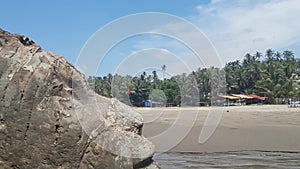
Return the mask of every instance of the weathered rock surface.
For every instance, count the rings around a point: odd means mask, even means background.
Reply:
[[[59,169],[78,168],[82,169],[115,168],[159,168],[152,160],[154,149],[153,144],[140,135],[143,124],[141,115],[129,107],[116,100],[105,98],[94,93],[88,86],[83,75],[62,57],[53,54],[42,49],[28,38],[20,35],[11,34],[0,29],[0,168],[40,168]]]

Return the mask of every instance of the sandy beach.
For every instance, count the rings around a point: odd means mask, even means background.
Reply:
[[[159,151],[166,151],[168,147],[168,152],[216,152],[233,151],[250,150],[273,151],[291,151],[300,152],[300,108],[290,108],[286,105],[252,105],[250,106],[245,106],[225,107],[223,110],[223,116],[218,126],[212,136],[204,143],[199,143],[199,136],[205,120],[211,108],[207,107],[191,108],[136,108],[136,110],[142,114],[144,121],[143,135],[153,141]],[[184,131],[190,128],[189,132]]]

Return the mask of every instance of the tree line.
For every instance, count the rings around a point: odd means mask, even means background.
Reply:
[[[149,73],[143,72],[141,75],[132,77],[128,75],[126,76],[108,74],[107,76],[99,77],[89,77],[89,81],[93,81],[95,92],[106,97],[115,97],[127,104],[138,106],[143,106],[145,101],[150,100],[164,103],[170,106],[177,106],[182,104],[191,105],[197,105],[200,103],[210,103],[211,99],[216,95],[235,94],[255,94],[261,96],[267,97],[267,103],[276,104],[286,103],[290,98],[294,100],[300,100],[300,60],[295,58],[294,53],[288,50],[281,53],[268,49],[264,54],[257,52],[254,54],[246,54],[243,60],[237,60],[226,64],[224,68],[218,68],[214,67],[206,68],[199,68],[189,74],[185,73],[167,78],[160,79],[156,70]],[[167,66],[163,64],[162,69],[163,75],[168,67]]]

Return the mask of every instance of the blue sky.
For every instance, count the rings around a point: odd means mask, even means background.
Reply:
[[[186,1],[182,0],[153,0],[149,1],[135,0],[122,0],[100,1],[96,0],[84,1],[65,0],[43,1],[43,2],[35,0],[27,1],[10,0],[1,2],[0,10],[2,14],[0,18],[0,27],[5,30],[15,33],[23,34],[29,37],[39,44],[45,49],[62,56],[75,65],[80,51],[88,39],[99,29],[109,23],[121,17],[132,14],[146,12],[160,12],[172,14],[187,20],[197,26],[211,42],[217,51],[223,63],[243,58],[246,53],[264,52],[268,48],[281,51],[286,49],[293,50],[296,56],[300,56],[300,1],[296,0],[201,0]],[[117,68],[121,61],[129,56],[136,57],[141,54],[146,58],[148,53],[149,60],[143,60],[148,63],[157,50],[148,50],[152,48],[161,49],[162,54],[168,56],[181,55],[178,62],[184,62],[192,69],[205,66],[190,59],[191,52],[184,48],[180,43],[168,38],[145,35],[141,37],[131,38],[123,42],[118,44],[108,53],[96,74],[102,74],[118,72]],[[153,66],[158,68],[163,64],[167,65],[170,74],[176,74],[188,71],[183,68],[179,69],[180,65],[176,63],[170,64],[173,59],[169,60],[164,57],[156,58],[158,64]],[[136,73],[142,70],[130,70]],[[128,73],[125,65],[126,71],[122,70],[124,74]],[[141,24],[148,24],[146,20]]]

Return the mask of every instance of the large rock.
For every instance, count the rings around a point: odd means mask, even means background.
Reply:
[[[157,168],[152,159],[154,148],[153,144],[140,135],[143,125],[141,115],[129,107],[114,99],[110,99],[97,95],[89,88],[84,76],[62,57],[43,50],[28,38],[20,35],[14,35],[0,29],[0,168],[44,168],[55,169],[80,168],[84,169],[113,168]]]

